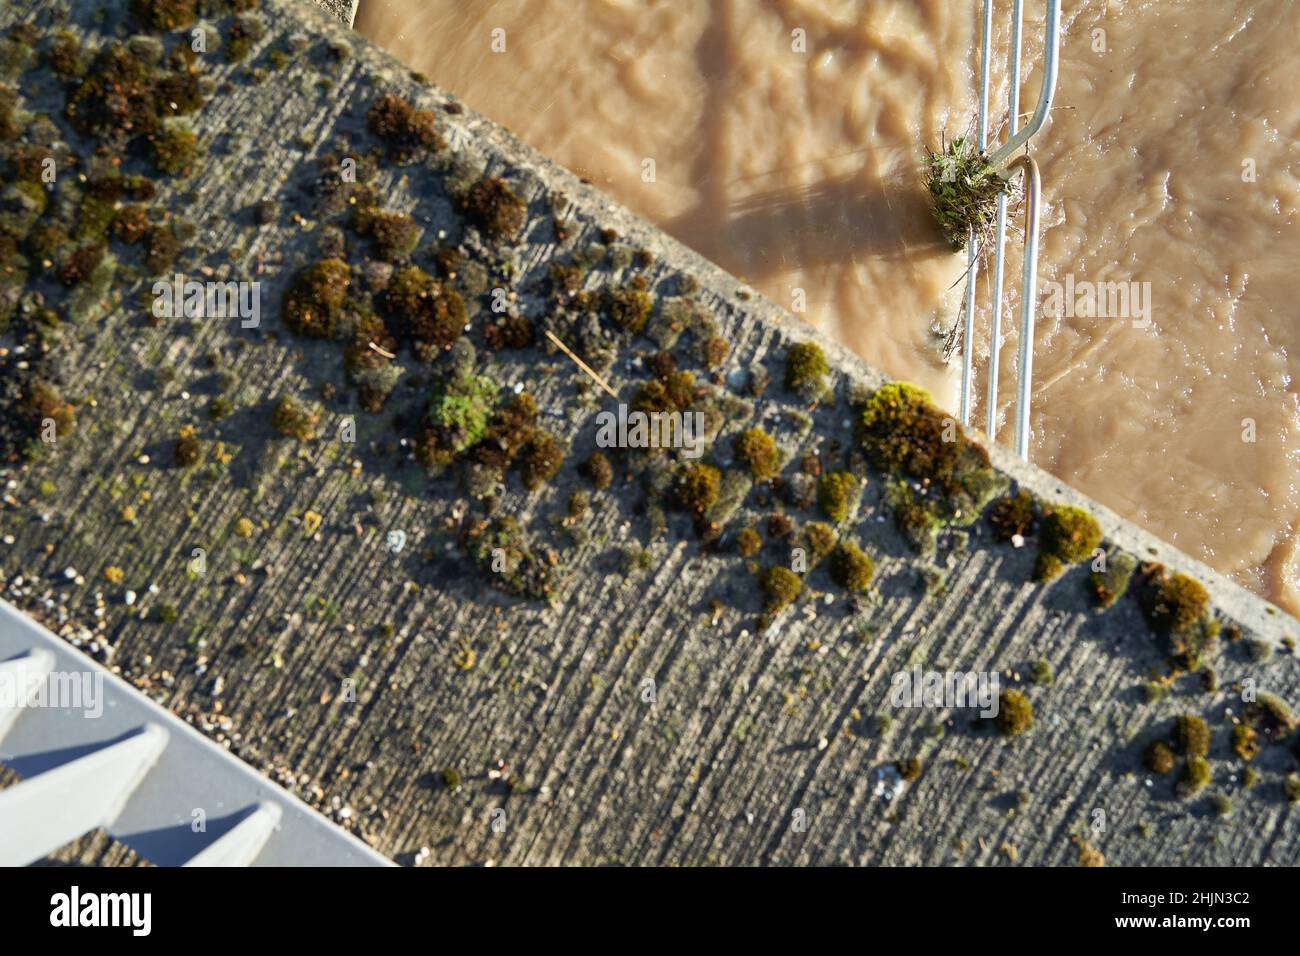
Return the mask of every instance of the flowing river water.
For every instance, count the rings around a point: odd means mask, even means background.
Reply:
[[[1300,612],[1300,410],[1294,377],[1300,358],[1300,61],[1300,5],[1282,0],[1066,0],[1059,86],[1051,119],[1031,145],[1044,177],[1040,297],[1035,343],[1031,460],[1294,613]],[[962,0],[361,0],[356,27],[394,55],[892,375],[923,384],[948,408],[957,408],[958,367],[941,361],[943,333],[959,315],[964,256],[943,246],[929,218],[919,173],[924,147],[969,131],[974,111],[980,3]],[[1009,243],[999,401],[1000,441],[1011,441],[1019,308],[1019,240]],[[1031,112],[1040,88],[1043,2],[1027,0],[1021,111]],[[995,3],[992,116],[1005,116],[1010,1]],[[974,424],[983,425],[989,339],[986,307],[977,322]],[[1111,294],[1088,296],[1102,282]]]

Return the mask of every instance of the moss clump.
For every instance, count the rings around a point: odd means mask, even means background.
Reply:
[[[462,335],[468,319],[468,312],[463,299],[458,292],[433,277],[417,266],[411,265],[398,270],[391,279],[382,299],[383,306],[397,321],[401,333],[410,339],[418,357],[428,360],[440,350],[449,347]]]
[[[254,47],[263,37],[266,31],[265,25],[261,19],[255,16],[237,16],[230,25],[224,49],[227,62],[236,63],[245,59]]]
[[[133,17],[145,27],[160,31],[170,31],[189,26],[196,21],[198,4],[196,0],[131,0],[130,11]]]
[[[528,317],[521,315],[506,315],[497,320],[487,322],[483,327],[484,344],[491,350],[513,349],[517,350],[531,347],[535,341],[535,330],[532,322]]]
[[[1176,759],[1173,751],[1166,742],[1157,739],[1148,745],[1143,754],[1143,763],[1150,772],[1162,775],[1171,771],[1175,765]]]
[[[1211,737],[1209,728],[1204,719],[1196,715],[1181,715],[1176,720],[1174,730],[1174,742],[1181,752],[1189,756],[1202,757],[1208,756],[1210,747]]]
[[[892,382],[875,391],[862,406],[858,426],[858,438],[867,457],[875,467],[895,477],[909,479],[919,497],[927,499],[935,516],[945,523],[970,524],[980,515],[988,501],[1005,487],[1005,481],[991,468],[986,450],[968,439],[956,420],[936,407],[925,390],[904,382]]]
[[[838,534],[830,525],[820,522],[810,522],[804,529],[804,539],[810,552],[814,559],[819,560],[826,557],[833,551],[838,540]]]
[[[874,563],[871,557],[865,553],[853,542],[843,542],[831,553],[829,565],[830,576],[838,585],[851,592],[863,592],[867,590],[874,574]]]
[[[466,373],[435,379],[424,420],[424,432],[417,446],[417,456],[427,468],[436,470],[449,464],[464,451],[487,437],[498,390],[497,382],[488,377]]]
[[[432,151],[441,151],[446,145],[438,131],[434,113],[414,106],[407,100],[395,94],[386,94],[375,100],[367,114],[367,124],[370,131],[384,141],[391,159],[404,163],[420,159]]]
[[[1203,756],[1191,756],[1182,769],[1176,789],[1179,795],[1184,798],[1189,798],[1202,790],[1210,781],[1212,777],[1212,772],[1210,764]]]
[[[771,477],[779,471],[779,453],[776,441],[760,427],[752,427],[737,434],[733,440],[733,449],[738,460],[746,464],[755,480],[763,480]]]
[[[144,264],[151,275],[161,275],[170,270],[178,250],[178,243],[171,227],[163,224],[157,224],[149,228],[145,237],[145,253]]]
[[[1095,519],[1085,510],[1071,506],[1057,505],[1051,507],[1044,516],[1040,528],[1040,549],[1035,569],[1035,579],[1047,582],[1059,575],[1067,566],[1084,561],[1091,557],[1101,540],[1101,530]]]
[[[910,782],[917,780],[920,776],[922,772],[922,765],[919,759],[915,757],[911,757],[896,761],[895,765],[896,769],[903,780]]]
[[[65,230],[55,223],[42,221],[36,224],[27,237],[27,249],[31,257],[37,262],[53,262],[57,258],[59,250],[67,243],[69,238]]]
[[[475,450],[477,463],[503,474],[518,460],[521,453],[532,440],[537,430],[538,409],[535,400],[525,392],[512,398],[493,412],[486,434]]]
[[[454,768],[446,768],[441,772],[440,776],[443,786],[450,791],[457,791],[461,786],[461,774]]]
[[[272,426],[279,434],[301,441],[308,441],[315,438],[320,416],[318,411],[293,396],[285,395],[279,399],[273,410],[271,421]]]
[[[743,557],[752,557],[760,551],[763,545],[762,536],[753,528],[746,527],[740,530],[736,536],[736,544],[737,552]]]
[[[905,481],[893,481],[885,489],[884,502],[893,517],[895,527],[915,552],[922,555],[931,555],[935,552],[937,534],[943,524],[932,502],[918,493]]]
[[[1275,740],[1292,732],[1296,726],[1296,719],[1285,701],[1273,694],[1266,692],[1259,692],[1255,700],[1247,703],[1242,711],[1242,717],[1248,724]]]
[[[700,353],[701,361],[707,369],[715,369],[721,366],[726,359],[730,352],[731,345],[726,339],[719,336],[713,336],[703,341],[700,347]]]
[[[75,409],[73,405],[65,401],[58,387],[49,381],[36,380],[27,390],[22,402],[22,409],[29,425],[28,434],[34,437],[39,435],[47,420],[54,423],[56,440],[71,435],[76,429]]]
[[[721,481],[721,472],[716,467],[706,464],[687,464],[679,472],[672,488],[672,502],[678,508],[701,518],[716,501]]]
[[[1051,686],[1054,681],[1054,677],[1053,670],[1049,661],[1045,658],[1039,658],[1031,664],[1030,668],[1031,680],[1036,686]]]
[[[198,152],[198,137],[194,130],[184,122],[173,122],[165,125],[153,138],[151,143],[153,164],[159,172],[167,175],[188,174]]]
[[[612,484],[613,476],[613,469],[607,456],[603,452],[595,451],[587,458],[579,468],[580,473],[590,481],[594,488],[601,490],[607,489]]]
[[[847,519],[855,506],[860,492],[860,481],[851,472],[840,470],[821,474],[818,485],[818,503],[822,512],[833,521],[838,523]]]
[[[802,588],[802,579],[791,570],[782,566],[767,567],[759,576],[759,585],[766,598],[765,609],[769,612],[776,612],[791,604],[798,596]]]
[[[58,279],[66,287],[71,288],[85,283],[93,274],[105,256],[107,249],[103,243],[89,243],[71,249],[64,257],[58,269]]]
[[[421,230],[412,217],[405,214],[388,211],[376,210],[370,207],[359,207],[354,214],[351,225],[360,233],[372,239],[372,250],[377,258],[391,262],[406,259],[419,244]]]
[[[563,463],[565,455],[562,445],[552,434],[541,429],[536,429],[524,445],[519,458],[520,477],[526,489],[531,491],[536,490],[551,480],[558,472]]]
[[[377,349],[392,355],[398,345],[383,320],[372,312],[360,311],[352,328],[352,338],[343,349],[343,367],[351,381],[362,382],[371,373],[386,367],[389,360]]]
[[[955,249],[964,247],[972,230],[981,246],[991,240],[998,195],[1006,189],[1006,184],[987,162],[976,143],[964,137],[958,137],[938,152],[929,152],[924,177],[933,215],[946,241]]]
[[[602,311],[620,328],[627,332],[634,334],[639,333],[645,326],[653,310],[653,298],[648,292],[645,280],[640,276],[632,278],[623,288],[606,290],[601,295],[600,303]]]
[[[989,519],[995,536],[999,541],[1010,542],[1017,535],[1023,537],[1029,534],[1035,522],[1034,498],[1029,492],[1021,490],[1013,494],[1006,495],[996,500],[989,510]]]
[[[78,210],[77,223],[72,237],[79,241],[102,241],[106,239],[117,214],[114,200],[99,197],[89,193],[83,199]]]
[[[1009,689],[1001,692],[999,696],[999,708],[994,720],[997,730],[1005,736],[1014,736],[1027,732],[1033,725],[1033,711],[1031,703],[1023,693],[1017,690]]]
[[[1231,747],[1241,760],[1249,762],[1258,754],[1260,747],[1257,732],[1251,727],[1244,724],[1238,724],[1233,727],[1231,737]]]
[[[1207,614],[1209,606],[1209,595],[1202,584],[1189,576],[1179,573],[1169,575],[1160,569],[1143,592],[1141,604],[1151,627],[1159,633],[1171,633],[1189,628]]]
[[[162,111],[153,67],[134,53],[125,44],[115,43],[107,46],[97,55],[84,81],[70,89],[65,108],[66,116],[80,133],[125,143],[138,135],[148,135],[157,131],[161,122]]]
[[[1078,851],[1077,864],[1083,868],[1104,868],[1106,864],[1104,855],[1101,851],[1085,840],[1081,839],[1075,839]]]
[[[904,476],[924,485],[936,484],[946,490],[961,453],[962,437],[953,419],[936,408],[925,390],[905,382],[891,382],[878,389],[863,406],[859,424],[859,436],[864,450],[874,465],[883,471]]]
[[[1288,804],[1293,804],[1300,803],[1300,773],[1291,773],[1284,779],[1284,795]]]
[[[184,468],[193,467],[202,461],[202,446],[195,430],[191,425],[181,429],[174,446],[174,460],[177,465]]]
[[[71,79],[84,75],[87,65],[83,56],[81,45],[75,35],[61,30],[56,36],[45,56],[45,60],[51,69],[62,78]]]
[[[508,183],[500,177],[484,177],[479,180],[460,197],[460,207],[470,222],[486,235],[497,240],[509,241],[515,238],[526,220],[526,203],[512,191]]]
[[[1107,608],[1113,605],[1126,593],[1137,564],[1136,559],[1125,552],[1116,552],[1107,556],[1105,569],[1101,571],[1092,571],[1087,583],[1089,591],[1098,607]]]
[[[493,585],[510,594],[537,600],[547,599],[553,594],[559,583],[558,561],[553,554],[540,554],[533,550],[517,520],[508,515],[493,519],[477,522],[469,526],[463,536],[463,544],[477,568]]]
[[[678,411],[685,412],[694,401],[696,385],[693,374],[687,371],[676,371],[671,373],[664,379],[653,379],[643,384],[630,404],[631,410],[648,414]]]
[[[299,272],[285,295],[282,306],[283,321],[290,330],[301,335],[313,337],[329,337],[334,333],[337,321],[351,281],[351,271],[347,263],[338,259],[325,259]]]
[[[800,342],[791,346],[787,352],[784,373],[785,388],[790,391],[795,391],[810,402],[819,398],[825,389],[825,378],[829,371],[829,366],[823,349],[814,342]]]
[[[111,226],[113,236],[120,241],[128,245],[134,245],[140,242],[146,235],[150,226],[146,207],[140,204],[130,204],[116,211]]]

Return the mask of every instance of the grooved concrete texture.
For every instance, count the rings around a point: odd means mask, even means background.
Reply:
[[[346,26],[352,26],[359,6],[359,0],[313,0],[320,8],[335,17]]]
[[[456,543],[471,505],[454,476],[431,481],[406,457],[395,415],[418,416],[428,387],[399,385],[383,414],[358,411],[335,344],[295,339],[281,328],[277,304],[295,270],[318,257],[309,196],[319,160],[343,134],[366,151],[365,109],[390,88],[437,113],[453,157],[379,171],[383,200],[482,261],[537,326],[571,334],[539,291],[547,265],[615,229],[624,245],[652,250],[651,293],[698,302],[732,347],[722,373],[761,364],[774,380],[760,398],[740,401],[721,380],[709,384],[724,419],[715,449],[725,462],[733,431],[759,421],[780,440],[790,476],[804,450],[836,457],[853,443],[851,395],[880,385],[879,373],[471,111],[458,105],[308,3],[266,0],[267,46],[296,30],[320,41],[262,84],[218,60],[209,71],[230,84],[196,118],[207,159],[186,183],[165,185],[157,202],[199,227],[184,268],[263,282],[264,317],[255,331],[228,320],[144,322],[148,283],[125,289],[100,321],[78,328],[60,361],[68,394],[80,396],[78,435],[32,465],[12,470],[0,532],[15,539],[0,552],[6,595],[399,860],[425,846],[430,864],[916,864],[1074,864],[1083,838],[1113,864],[1300,863],[1300,832],[1283,796],[1283,778],[1296,768],[1289,741],[1268,746],[1254,760],[1261,782],[1247,791],[1227,740],[1239,679],[1300,702],[1300,678],[1284,642],[1298,622],[999,448],[990,449],[997,468],[1045,500],[1078,503],[1095,513],[1111,546],[1193,575],[1209,586],[1217,614],[1244,632],[1217,654],[1218,690],[1207,694],[1193,675],[1150,704],[1141,686],[1163,657],[1134,600],[1098,614],[1085,596],[1083,565],[1046,586],[1030,582],[1035,547],[995,544],[984,521],[935,560],[913,555],[881,507],[882,478],[875,474],[845,531],[877,559],[876,585],[858,610],[816,569],[800,601],[760,634],[754,574],[734,552],[706,553],[681,514],[656,536],[635,479],[594,494],[580,534],[563,521],[578,462],[594,447],[596,409],[612,407],[559,352],[536,349],[483,356],[495,382],[524,384],[572,450],[555,483],[529,495],[512,479],[499,505],[561,556],[565,581],[550,606],[493,592]],[[974,725],[971,712],[891,708],[890,678],[909,667],[998,671],[1033,700],[1035,729],[1009,741]],[[442,183],[464,168],[504,176],[528,203],[529,222],[518,247],[495,251],[460,220]],[[1213,730],[1213,784],[1191,801],[1140,767],[1140,749],[1185,711],[1205,715]],[[816,339],[829,355],[834,396],[810,411],[780,386],[787,344]],[[268,411],[282,393],[315,394],[323,381],[336,385],[318,440],[298,445],[271,432]],[[188,471],[171,467],[172,440],[186,423],[232,456]],[[606,376],[626,401],[648,374],[637,357],[656,346],[625,341]],[[213,425],[206,420],[214,350],[234,380],[235,414]],[[916,756],[923,773],[891,801],[874,794],[878,770]],[[754,492],[732,516],[728,531],[762,520],[773,508]],[[0,26],[43,14],[50,0],[14,0],[0,14]],[[266,196],[281,202],[275,222],[258,225],[250,210]],[[1052,686],[1030,686],[1027,669],[1042,658],[1052,665]],[[646,569],[624,573],[621,548],[646,548]],[[487,293],[470,297],[475,328],[491,314]],[[350,43],[354,54],[330,66],[325,43]],[[346,417],[356,416],[357,444],[335,440]],[[1206,796],[1229,794],[1233,813],[1220,819]],[[600,267],[587,286],[619,281],[620,268]],[[403,354],[404,381],[420,382],[420,364]],[[570,237],[558,243],[551,221],[564,214]],[[407,535],[399,554],[385,543],[394,529]],[[233,533],[238,518],[254,522],[252,538]],[[105,582],[108,565],[123,569],[121,584]],[[459,789],[441,782],[445,769],[459,772]],[[179,612],[172,624],[157,619],[164,604]],[[682,364],[709,378],[680,346]],[[790,509],[798,524],[820,516]]]

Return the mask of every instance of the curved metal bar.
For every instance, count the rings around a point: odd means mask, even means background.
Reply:
[[[1058,72],[1060,20],[1060,0],[1048,0],[1045,21],[1044,46],[1044,78],[1035,112],[1026,126],[1008,138],[1007,142],[990,156],[988,161],[996,170],[1007,164],[1010,157],[1028,141],[1044,124],[1050,109],[1055,90]]]
[[[1037,267],[1041,203],[1041,192],[1039,171],[1035,160],[1027,155],[1021,155],[1007,169],[1013,176],[1017,167],[1024,172],[1026,210],[1018,375],[1018,398],[1016,407],[1015,442],[1016,451],[1023,459],[1028,460],[1030,429],[1030,410],[1035,318],[1037,303]]]

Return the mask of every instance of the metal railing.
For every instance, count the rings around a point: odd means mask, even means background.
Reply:
[[[386,866],[391,862],[121,679],[6,603],[0,600],[0,761],[24,779],[0,789],[0,868],[36,862],[87,833],[101,829],[151,863],[164,866]]]
[[[1012,156],[1041,129],[1050,111],[1058,74],[1061,0],[1047,0],[1044,34],[1044,80],[1035,110],[1026,126],[1019,128],[1019,102],[1023,0],[1014,0],[1012,40],[1009,53],[1007,141],[987,158],[990,165],[1008,184],[1018,172],[1024,175],[1026,199],[1025,245],[1022,291],[1015,439],[1016,453],[1028,460],[1033,347],[1041,189],[1037,164],[1026,154],[1012,161]],[[986,420],[986,432],[991,440],[996,434],[998,375],[1001,335],[1007,207],[1007,194],[1005,190],[997,199],[993,263],[993,278]],[[980,253],[973,229],[967,244],[967,271],[964,309],[960,417],[964,427],[970,424],[972,405],[975,292]],[[980,153],[987,153],[989,83],[992,22],[992,0],[984,0],[977,128]]]

